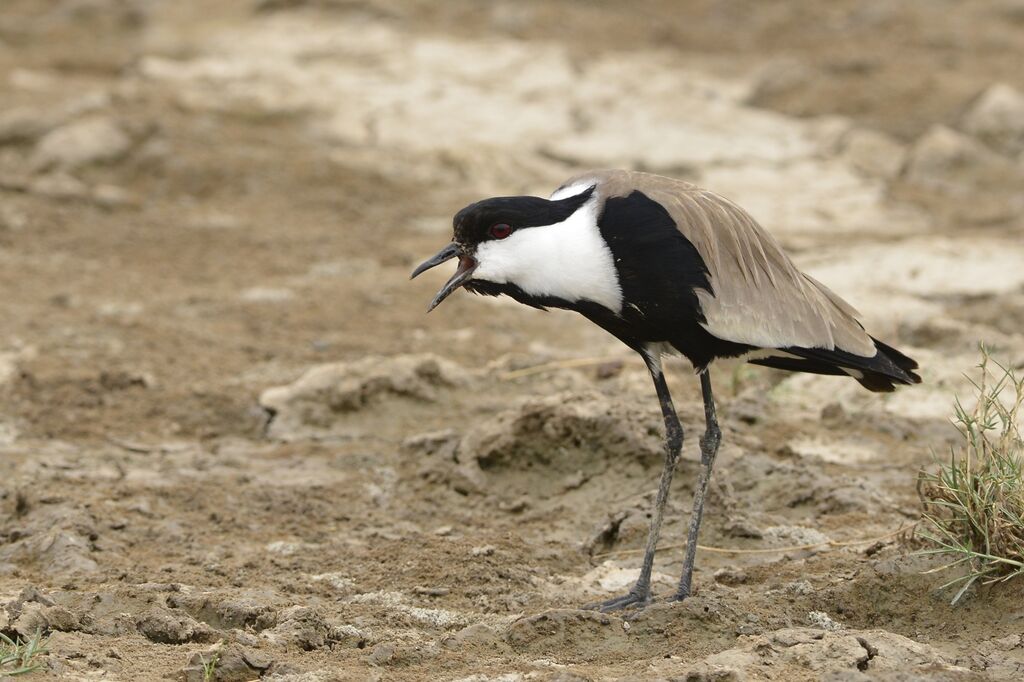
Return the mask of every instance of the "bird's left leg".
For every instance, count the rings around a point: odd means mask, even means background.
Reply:
[[[660,357],[642,353],[654,382],[661,406],[666,429],[665,456],[663,471],[656,499],[643,561],[639,577],[633,587],[626,595],[586,607],[604,612],[614,611],[632,606],[642,606],[650,602],[650,584],[656,547],[659,537],[665,508],[675,468],[681,452],[684,436],[683,429],[674,407],[662,369]]]
[[[681,601],[691,594],[692,573],[696,554],[699,530],[702,518],[706,492],[713,465],[721,439],[721,434],[716,417],[715,405],[712,393],[709,370],[705,368],[700,377],[705,410],[706,430],[700,441],[701,457],[701,468],[693,502],[683,569],[677,592],[672,596],[671,601]]]

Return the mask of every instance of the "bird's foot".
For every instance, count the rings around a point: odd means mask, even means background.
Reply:
[[[688,590],[686,591],[679,590],[666,599],[667,602],[672,603],[682,602],[683,601],[690,596],[690,592]]]
[[[642,608],[650,602],[650,595],[649,590],[639,590],[635,588],[625,595],[601,602],[587,605],[583,608],[590,610],[595,610],[605,613],[631,608]]]

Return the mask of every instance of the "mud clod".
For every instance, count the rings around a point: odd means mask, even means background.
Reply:
[[[114,162],[124,157],[132,146],[132,140],[122,127],[109,118],[94,116],[70,123],[65,126],[55,129],[39,140],[30,164],[37,170],[44,170],[54,167],[65,169],[72,169],[92,164]]]
[[[365,658],[367,664],[376,667],[388,665],[396,660],[398,648],[394,643],[386,642],[374,646]]]
[[[399,398],[431,402],[437,400],[441,391],[463,383],[464,372],[451,362],[431,355],[409,355],[391,358],[367,357],[351,363],[338,363],[316,367],[308,371],[294,383],[265,390],[260,397],[260,405],[272,415],[268,430],[270,437],[285,439],[328,434],[342,426],[345,416],[375,405],[388,398]]]
[[[99,567],[94,557],[95,539],[98,535],[92,516],[80,510],[41,504],[30,509],[26,506],[16,530],[12,533],[14,541],[0,547],[0,563],[15,561],[34,565],[41,571],[54,576],[65,576],[94,573]]]
[[[584,486],[586,481],[613,468],[624,471],[642,471],[659,463],[662,458],[658,424],[645,414],[630,410],[597,394],[567,394],[531,401],[519,409],[503,413],[493,420],[470,431],[460,444],[457,453],[460,462],[476,464],[488,480],[501,476],[503,494],[516,493],[542,498],[554,496]]]
[[[366,637],[352,626],[339,626],[328,622],[321,611],[313,607],[295,606],[284,610],[278,615],[278,624],[273,628],[262,633],[262,637],[275,646],[296,647],[305,651],[311,651],[338,644],[360,648],[366,645]]]
[[[272,669],[274,663],[271,658],[235,644],[217,645],[208,650],[193,654],[184,668],[180,671],[178,679],[184,682],[247,682],[261,677]]]
[[[197,622],[185,613],[172,611],[161,607],[154,607],[135,618],[135,623],[140,633],[153,642],[167,644],[180,644],[192,641],[203,642],[210,641],[215,638],[216,634],[213,630],[204,624]]]
[[[811,673],[831,679],[844,679],[843,675],[853,672],[872,670],[873,674],[902,669],[906,671],[914,670],[923,677],[935,674],[947,673],[956,676],[969,671],[950,664],[935,650],[902,637],[881,631],[835,633],[796,628],[742,638],[746,642],[742,646],[710,656],[695,667],[691,674],[706,675],[727,669],[742,679],[761,679],[760,672],[770,665],[777,675],[804,675]]]
[[[988,87],[971,105],[962,118],[961,124],[964,130],[974,135],[996,150],[1010,157],[1015,157],[1024,151],[1024,93],[1006,83],[997,83]]]
[[[627,634],[621,626],[621,620],[613,616],[589,611],[555,610],[519,619],[510,626],[505,634],[505,641],[517,652],[533,655],[545,655],[557,651],[579,660],[586,660],[623,650],[627,645]]]
[[[216,629],[237,629],[250,630],[258,632],[272,627],[278,622],[279,616],[275,605],[283,605],[283,601],[270,594],[262,594],[247,596],[232,596],[211,594],[174,593],[168,596],[168,605],[188,612],[194,618]]]

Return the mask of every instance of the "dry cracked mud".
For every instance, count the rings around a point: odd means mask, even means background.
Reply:
[[[13,637],[48,632],[50,649],[29,679],[182,680],[219,680],[1017,680],[1024,674],[1024,593],[1020,584],[978,589],[954,609],[914,538],[916,472],[956,437],[947,417],[984,340],[1005,363],[1024,364],[1024,6],[1019,2],[856,1],[642,0],[631,3],[336,0],[234,0],[216,3],[133,0],[4,0],[0,15],[0,630]],[[660,466],[660,413],[641,362],[584,321],[461,293],[424,317],[442,272],[408,283],[408,270],[447,239],[452,212],[483,195],[548,192],[581,168],[638,167],[697,181],[737,200],[785,243],[801,266],[859,307],[872,330],[921,361],[925,384],[887,396],[869,395],[852,382],[728,364],[715,367],[724,434],[701,543],[749,553],[699,552],[695,595],[682,604],[656,603],[641,613],[602,615],[578,607],[623,591],[635,577]],[[657,594],[672,592],[698,455],[691,435],[676,481],[653,579]],[[669,376],[688,434],[698,433],[702,416],[696,380],[677,362]]]

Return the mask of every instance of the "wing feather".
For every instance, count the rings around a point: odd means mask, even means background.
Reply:
[[[859,314],[852,306],[818,281],[800,271],[782,249],[781,245],[742,208],[725,198],[689,183],[651,174],[625,171],[602,171],[574,177],[566,185],[593,180],[604,197],[627,196],[636,189],[665,207],[681,231],[702,256],[708,269],[712,291],[696,290],[705,320],[702,327],[720,339],[766,348],[804,347],[843,351],[865,357],[873,357],[877,352],[875,344],[858,321]]]

